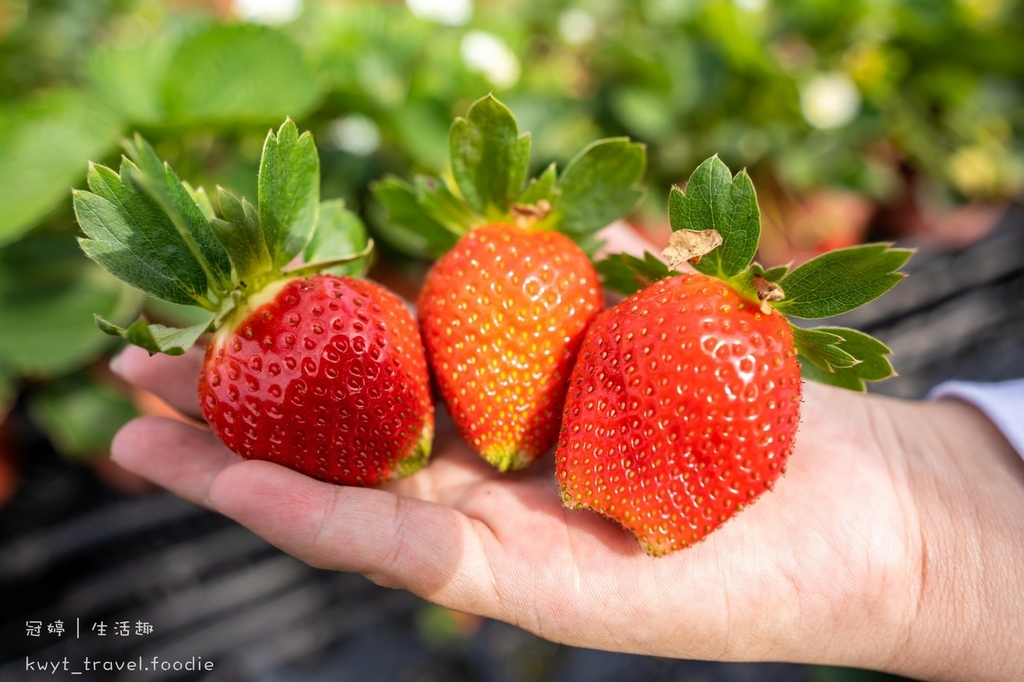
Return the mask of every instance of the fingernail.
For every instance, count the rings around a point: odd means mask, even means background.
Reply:
[[[122,375],[121,367],[122,363],[122,358],[123,350],[112,357],[109,362],[109,367],[112,372],[118,375]]]

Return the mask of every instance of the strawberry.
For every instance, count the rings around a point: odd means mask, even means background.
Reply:
[[[428,273],[416,305],[427,353],[441,395],[461,435],[488,461],[501,471],[521,469],[552,448],[556,441],[569,373],[587,325],[603,307],[603,295],[589,255],[597,247],[594,232],[632,209],[642,194],[635,186],[645,167],[644,148],[623,139],[599,141],[576,156],[559,176],[553,164],[539,177],[527,183],[530,137],[519,133],[517,122],[509,110],[490,95],[471,105],[466,118],[456,120],[450,135],[452,187],[440,178],[418,178],[411,184],[391,177],[373,188],[389,215],[383,228],[399,246],[418,243],[437,260]]]
[[[215,213],[205,193],[184,185],[138,136],[118,172],[92,165],[88,178],[90,191],[75,191],[75,212],[86,237],[79,241],[86,254],[123,281],[157,298],[206,310],[198,323],[179,330],[139,319],[125,329],[98,317],[99,328],[155,352],[181,354],[207,334],[209,339],[198,382],[199,404],[212,430],[229,449],[245,458],[272,461],[319,479],[340,484],[373,485],[416,472],[429,458],[434,419],[425,353],[414,317],[399,298],[382,286],[361,278],[370,248],[363,225],[338,202],[319,202],[319,165],[312,137],[288,121],[266,140],[260,171],[258,208],[222,189],[219,193],[220,214]],[[312,264],[288,267],[300,255]]]
[[[437,377],[440,391],[464,437],[489,461],[501,470],[522,468],[549,449],[556,440],[568,377],[586,326],[604,306],[595,269],[584,252],[563,234],[549,231],[529,232],[512,225],[491,224],[472,230],[431,268],[418,300],[418,313],[426,347]]]
[[[238,323],[219,327],[206,351],[198,388],[204,417],[225,444],[244,458],[272,460],[326,481],[363,485],[377,484],[418,470],[428,457],[432,428],[426,418],[410,419],[409,415],[431,415],[426,363],[417,328],[406,306],[392,292],[365,280],[327,275],[282,279],[279,284],[250,297]]]
[[[753,262],[760,226],[755,193],[746,172],[733,176],[716,156],[697,168],[684,191],[674,187],[670,195],[670,218],[674,233],[665,255],[673,268],[689,260],[699,272],[678,273],[649,254],[642,259],[619,255],[598,264],[607,284],[631,294],[597,317],[586,333],[570,382],[556,453],[556,473],[565,506],[596,511],[618,522],[636,537],[643,551],[660,556],[697,543],[772,487],[785,470],[796,437],[800,411],[801,364],[805,375],[853,389],[892,374],[887,347],[861,332],[834,327],[810,329],[793,326],[784,315],[812,318],[838,315],[883,294],[903,277],[897,272],[911,253],[885,244],[859,246],[827,253],[789,272],[788,266],[766,270]]]

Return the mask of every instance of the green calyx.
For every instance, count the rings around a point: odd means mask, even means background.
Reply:
[[[684,189],[674,187],[670,192],[668,214],[673,232],[670,244],[663,254],[669,264],[649,253],[642,258],[621,254],[611,256],[596,265],[606,287],[629,295],[654,281],[679,273],[674,268],[685,262],[703,274],[721,279],[738,293],[768,312],[774,309],[788,317],[818,319],[846,313],[884,294],[906,276],[898,271],[914,252],[883,243],[867,244],[827,252],[795,268],[780,266],[766,269],[754,261],[760,237],[760,214],[753,185],[745,170],[734,175],[716,155],[702,163],[692,174]],[[887,356],[892,352],[878,340],[856,330],[837,327],[802,328],[790,323],[796,348],[805,378],[862,391],[867,381],[879,381],[895,374]]]
[[[646,147],[622,137],[596,141],[576,155],[560,173],[553,163],[535,177],[529,177],[531,136],[521,132],[512,112],[490,94],[473,103],[464,118],[456,119],[449,134],[450,165],[443,177],[416,176],[409,182],[390,175],[372,187],[381,211],[379,230],[397,248],[415,256],[438,257],[450,249],[463,235],[478,226],[497,222],[515,224],[538,230],[560,230],[592,255],[600,244],[594,233],[633,210],[644,194],[639,184],[646,170]]]
[[[97,325],[106,333],[119,336],[154,353],[182,354],[205,332],[214,330],[249,297],[276,280],[324,272],[363,275],[372,246],[362,222],[338,201],[320,201],[319,159],[311,134],[300,134],[291,119],[267,135],[260,166],[257,205],[218,187],[216,209],[203,187],[194,188],[181,180],[140,135],[125,144],[127,154],[117,171],[93,163],[87,175],[88,190],[73,191],[75,215],[85,236],[78,241],[85,254],[121,280],[148,295],[172,303],[197,306],[209,312],[207,317],[197,324],[182,329],[152,323],[141,317],[124,329],[97,316]],[[306,264],[290,266],[299,258]]]

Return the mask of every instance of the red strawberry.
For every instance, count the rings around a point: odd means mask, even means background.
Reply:
[[[567,506],[592,509],[620,521],[650,554],[662,554],[697,542],[772,485],[785,468],[797,428],[800,402],[800,371],[788,323],[776,312],[766,314],[715,279],[698,273],[662,279],[601,314],[590,327],[573,372],[556,459],[558,477]]]
[[[79,240],[85,253],[122,280],[157,298],[207,309],[205,318],[189,328],[177,329],[149,323],[142,317],[125,329],[98,318],[100,328],[154,352],[181,354],[207,332],[213,332],[198,381],[202,411],[214,432],[230,450],[246,458],[272,461],[328,482],[368,486],[413,473],[428,460],[434,424],[425,353],[413,315],[395,295],[375,283],[349,276],[362,270],[368,246],[363,226],[337,202],[319,203],[319,170],[316,151],[309,133],[300,136],[291,120],[268,137],[260,170],[258,208],[221,189],[217,215],[203,192],[187,188],[140,137],[128,149],[135,162],[125,159],[119,173],[96,165],[89,170],[90,192],[75,192],[75,211],[87,238]],[[313,264],[289,269],[288,264],[301,254]]]
[[[909,252],[873,244],[826,254],[789,273],[785,267],[767,271],[751,263],[760,229],[755,196],[745,172],[733,177],[716,157],[697,168],[684,193],[674,188],[669,209],[675,236],[665,255],[679,255],[707,273],[678,274],[652,258],[614,257],[599,266],[609,282],[623,284],[638,276],[655,281],[599,315],[588,330],[572,374],[556,455],[557,478],[567,507],[593,510],[613,519],[630,531],[648,554],[663,555],[699,541],[772,487],[784,470],[796,437],[800,408],[802,359],[807,373],[854,389],[892,374],[885,346],[857,331],[836,328],[802,329],[790,325],[781,311],[800,317],[825,317],[851,309],[884,292],[902,278],[896,271],[909,257]]]
[[[452,187],[442,180],[417,178],[413,185],[393,178],[377,185],[374,192],[390,213],[385,229],[400,248],[419,243],[428,254],[439,258],[429,273],[418,300],[419,317],[430,362],[442,396],[462,436],[485,458],[501,471],[525,467],[555,444],[569,373],[586,326],[603,306],[603,296],[587,252],[597,247],[594,232],[632,209],[642,194],[635,187],[646,163],[643,148],[620,138],[596,143],[577,156],[559,176],[552,165],[539,178],[527,182],[530,137],[520,134],[512,113],[491,96],[474,103],[465,119],[456,120],[450,137]]]
[[[555,232],[528,232],[512,225],[492,224],[472,230],[431,268],[418,300],[418,312],[427,352],[437,377],[440,392],[466,440],[499,470],[520,469],[548,450],[556,440],[569,375],[586,326],[603,307],[603,298],[593,266],[585,253],[566,236]]]
[[[285,280],[247,299],[248,313],[236,324],[219,328],[207,350],[198,387],[204,417],[228,448],[246,458],[271,460],[329,482],[371,486],[418,470],[429,456],[432,433],[432,407],[428,387],[426,361],[415,324],[407,308],[394,294],[368,281],[327,275]]]

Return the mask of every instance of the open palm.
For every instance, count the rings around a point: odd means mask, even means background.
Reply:
[[[901,406],[832,389],[808,385],[796,447],[786,475],[772,491],[698,545],[661,559],[648,558],[622,528],[594,513],[568,510],[561,505],[551,459],[538,461],[528,471],[501,475],[470,451],[442,412],[431,463],[414,476],[375,490],[324,484],[272,463],[241,461],[200,426],[158,417],[142,417],[123,428],[112,448],[118,462],[196,503],[208,505],[248,527],[287,552],[317,567],[363,573],[380,584],[409,590],[443,606],[509,621],[545,638],[582,646],[705,659],[837,660],[833,639],[846,637],[844,660],[879,665],[878,641],[895,642],[906,618],[920,559],[914,510],[906,489],[900,449],[879,439],[879,414],[895,419]],[[196,351],[175,359],[129,348],[119,360],[119,372],[139,386],[153,390],[188,415],[198,414],[194,383],[201,357]],[[850,631],[850,623],[859,623],[860,633]]]

